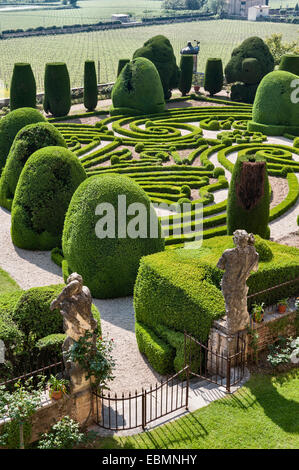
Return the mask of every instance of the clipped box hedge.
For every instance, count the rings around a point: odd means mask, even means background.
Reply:
[[[218,236],[204,241],[202,248],[191,250],[185,249],[171,250],[144,257],[141,261],[134,292],[134,303],[136,319],[136,333],[140,351],[146,355],[150,363],[158,372],[162,373],[169,368],[169,363],[171,355],[169,347],[172,347],[172,369],[179,371],[183,366],[183,334],[185,330],[203,343],[207,341],[213,321],[224,316],[225,312],[225,304],[220,288],[222,273],[216,266],[219,259],[225,249],[233,248],[232,236]],[[257,237],[256,249],[260,254],[259,270],[248,279],[249,295],[253,294],[295,278],[299,276],[299,249],[263,240]],[[265,302],[266,306],[276,303],[279,299],[298,294],[299,280],[287,286],[283,286],[265,294],[261,294],[249,300],[249,309],[253,302]],[[192,358],[196,363],[196,356],[193,351]]]

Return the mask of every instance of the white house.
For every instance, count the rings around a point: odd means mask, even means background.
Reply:
[[[130,21],[130,16],[127,14],[113,14],[111,18],[112,18],[112,21],[121,21],[122,23],[126,23]]]
[[[251,21],[256,21],[257,18],[262,16],[264,17],[269,16],[269,6],[265,5],[255,5],[257,6],[253,6],[248,9],[248,20]]]

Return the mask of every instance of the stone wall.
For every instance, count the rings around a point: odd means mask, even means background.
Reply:
[[[272,344],[277,341],[279,336],[290,337],[296,337],[296,312],[290,311],[283,314],[277,312],[265,314],[264,321],[258,324],[254,322],[251,327],[256,330],[259,336],[257,350],[260,351],[266,349],[268,345]],[[252,354],[252,350],[249,346],[248,353]],[[250,336],[249,338],[249,345],[250,343]]]
[[[88,426],[94,422],[95,404],[93,396],[89,388],[72,395],[65,396],[61,399],[56,401],[47,397],[43,402],[40,409],[36,412],[32,419],[32,431],[31,442],[37,441],[40,437],[40,434],[48,432],[54,424],[60,420],[65,416],[68,416],[80,423],[81,425]],[[5,422],[0,422],[0,430],[3,423]]]

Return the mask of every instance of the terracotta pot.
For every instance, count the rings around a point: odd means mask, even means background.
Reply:
[[[200,88],[200,86],[198,85],[194,85],[194,90],[197,94],[199,92]]]
[[[51,398],[55,400],[58,400],[62,398],[63,394],[61,390],[57,391],[50,391],[50,393],[49,393]]]
[[[278,309],[279,313],[285,313],[286,311],[286,305],[280,304],[278,304]]]
[[[253,318],[253,319],[255,323],[259,323],[263,322],[263,320],[264,314],[262,314],[259,321],[256,320],[256,317],[254,313]]]

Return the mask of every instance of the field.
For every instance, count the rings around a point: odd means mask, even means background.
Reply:
[[[149,16],[158,16],[161,12],[161,6],[162,0],[81,0],[77,4],[79,8],[75,9],[67,10],[48,9],[35,11],[34,10],[28,11],[0,12],[0,30],[21,28],[26,29],[30,27],[47,26],[55,25],[60,26],[67,24],[95,23],[101,20],[111,20],[111,15],[117,13],[132,13],[133,16],[140,17]]]
[[[113,13],[130,13],[137,18],[149,16],[158,16],[164,13],[161,9],[162,0],[80,0],[76,5],[80,8],[68,10],[47,9],[42,10],[20,11],[7,12],[0,10],[0,31],[8,29],[15,29],[19,28],[26,29],[30,27],[47,26],[55,25],[60,26],[67,24],[95,23],[101,20],[110,20]],[[276,8],[289,6],[288,7],[295,6],[297,0],[270,0],[270,6]]]
[[[199,59],[199,71],[204,71],[205,64],[208,57],[221,57],[224,65],[228,62],[233,48],[248,37],[257,35],[264,38],[276,32],[282,32],[284,41],[299,40],[298,25],[269,23],[258,23],[243,21],[221,20],[223,21],[207,21],[132,28],[128,30],[121,29],[64,35],[57,35],[35,38],[23,38],[0,41],[0,55],[1,59],[0,72],[0,79],[5,87],[9,86],[13,66],[15,62],[24,61],[31,63],[36,78],[38,91],[43,89],[43,78],[45,63],[53,61],[63,61],[67,63],[71,78],[72,87],[82,86],[84,60],[89,59],[100,61],[100,82],[105,83],[115,80],[118,58],[131,58],[134,51],[143,44],[145,40],[157,34],[164,34],[169,38],[173,45],[178,61],[181,49],[189,39],[197,39],[201,41],[201,49]]]

